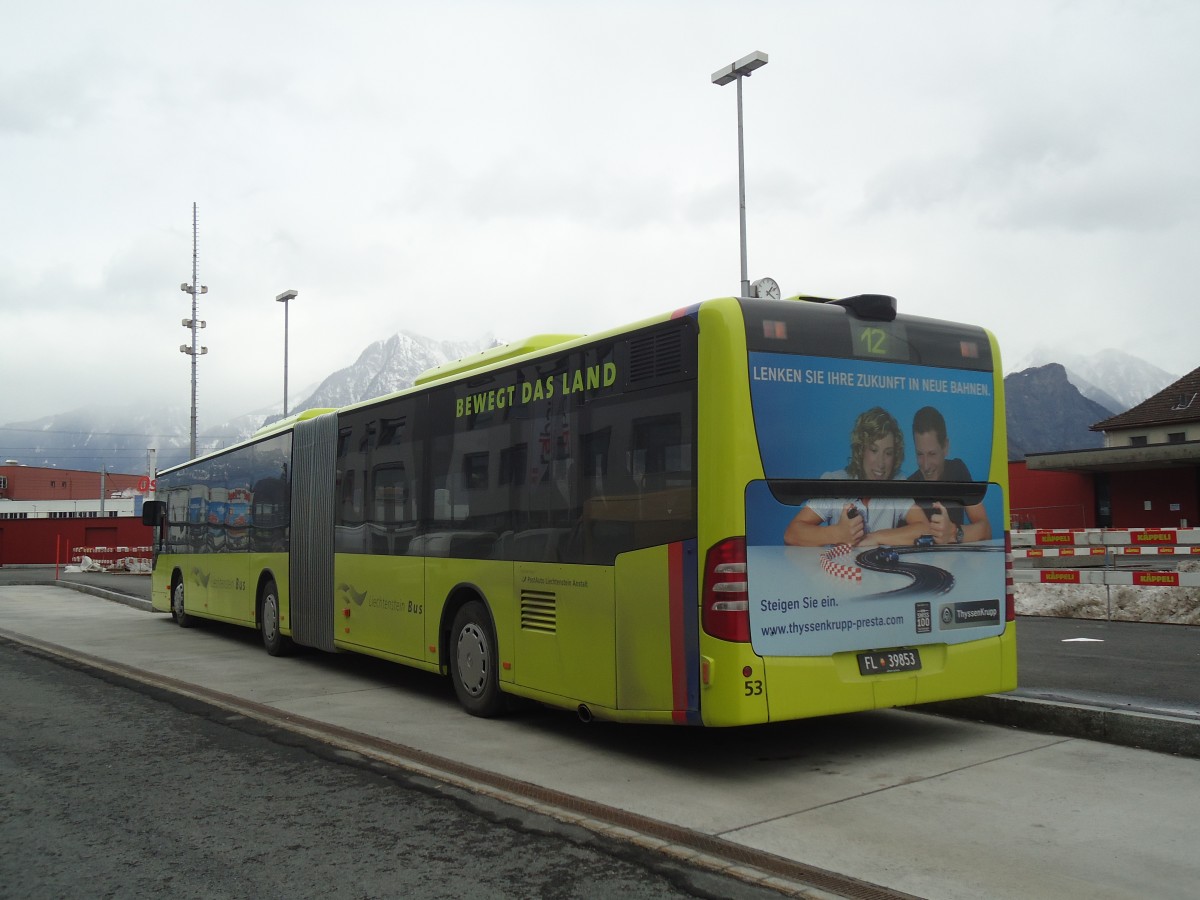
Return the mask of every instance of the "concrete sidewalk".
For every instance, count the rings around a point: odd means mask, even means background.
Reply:
[[[460,711],[445,679],[361,657],[313,653],[286,659],[269,658],[250,631],[217,627],[178,629],[168,618],[51,586],[0,587],[0,636],[54,646],[132,671],[166,688],[226,699],[234,713],[272,715],[280,727],[328,728],[332,743],[359,737],[362,747],[396,748],[432,771],[492,773],[483,784],[504,784],[516,802],[549,804],[551,815],[631,823],[614,832],[678,856],[725,855],[725,865],[738,870],[739,849],[755,860],[777,859],[848,875],[870,884],[929,898],[1132,897],[1189,895],[1194,889],[1194,798],[1200,795],[1200,764],[1191,759],[949,718],[885,711],[742,729],[714,730],[581,724],[569,715],[537,710],[502,720],[476,720]]]

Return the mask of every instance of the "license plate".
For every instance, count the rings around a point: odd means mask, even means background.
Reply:
[[[861,675],[872,675],[921,670],[921,663],[918,649],[906,649],[889,651],[860,653],[857,658]]]

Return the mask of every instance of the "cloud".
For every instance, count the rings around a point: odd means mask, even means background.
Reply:
[[[1087,121],[1067,115],[1051,120],[1027,116],[995,122],[973,147],[960,153],[893,161],[867,182],[860,216],[897,212],[911,213],[936,212],[971,215],[985,226],[1007,229],[1082,232],[1102,230],[1157,231],[1196,221],[1200,206],[1200,179],[1190,170],[1171,165],[1149,165],[1145,153],[1131,154],[1118,142],[1110,142]]]
[[[29,138],[44,134],[54,136],[79,129],[92,119],[97,98],[81,71],[73,67],[45,66],[34,71],[7,73],[0,77],[0,136]]]
[[[1196,257],[1200,109],[1189,94],[1200,73],[1192,39],[1200,29],[1200,5],[1190,3],[860,2],[753,3],[735,17],[717,2],[566,4],[523,2],[293,4],[155,4],[122,0],[103,6],[52,0],[15,9],[6,24],[13,39],[0,59],[0,197],[0,305],[8,333],[30,336],[0,353],[0,382],[28,387],[0,403],[0,421],[50,411],[82,390],[187,399],[190,361],[178,352],[191,306],[177,285],[192,280],[191,202],[199,202],[201,309],[211,353],[199,363],[201,409],[274,402],[282,359],[281,289],[301,292],[290,310],[292,383],[315,381],[402,327],[436,338],[598,330],[736,290],[739,278],[736,91],[709,83],[710,72],[756,48],[772,59],[744,88],[750,275],[771,274],[791,293],[896,292],[906,312],[957,317],[996,328],[1015,353],[1041,329],[1160,358],[1176,371],[1194,367],[1195,354],[1178,317],[1200,273]]]

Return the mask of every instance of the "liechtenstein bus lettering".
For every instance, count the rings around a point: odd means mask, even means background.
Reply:
[[[340,409],[309,410],[263,429],[244,443],[156,474],[157,499],[145,503],[145,519],[156,527],[152,597],[182,625],[210,618],[258,629],[269,653],[280,656],[295,645],[363,653],[448,676],[461,705],[473,715],[497,716],[514,696],[606,720],[731,726],[911,704],[1013,689],[1016,684],[1015,619],[1006,578],[1006,460],[992,446],[1003,446],[1004,398],[995,340],[982,328],[897,314],[892,298],[865,295],[838,301],[718,299],[589,337],[545,335],[430,370],[409,389]]]

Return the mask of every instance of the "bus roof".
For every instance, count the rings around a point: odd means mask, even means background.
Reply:
[[[337,410],[333,408],[311,408],[263,426],[252,435],[250,439],[256,439],[277,431],[282,431],[295,426],[299,422],[314,418]]]
[[[594,333],[578,335],[566,334],[545,334],[532,336],[429,369],[415,379],[412,386],[379,396],[358,401],[338,410],[343,411],[372,405],[391,397],[409,393],[416,389],[468,373],[486,371],[518,359],[536,356],[546,350],[561,346],[565,351],[594,340],[601,340],[645,327],[668,321],[677,316],[715,301],[709,300],[695,305],[648,317],[639,321],[626,323]],[[719,301],[737,302],[727,298],[715,298]]]
[[[491,364],[547,349],[551,347],[578,339],[582,335],[572,334],[541,334],[528,337],[523,340],[497,346],[476,354],[433,367],[420,374],[413,382],[414,387],[484,367]]]

